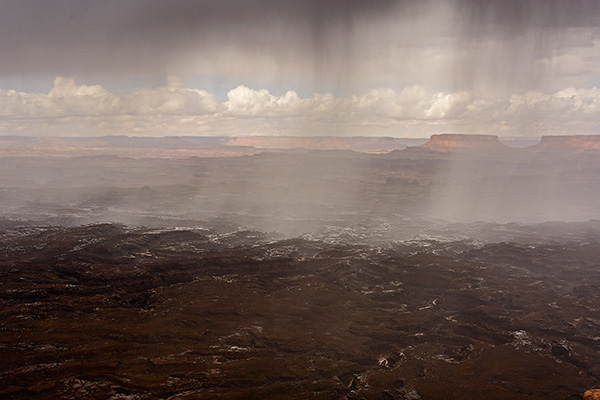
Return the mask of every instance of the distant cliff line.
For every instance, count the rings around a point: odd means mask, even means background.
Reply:
[[[491,135],[479,134],[475,135],[461,134],[435,134],[431,136],[429,141],[421,146],[432,150],[440,151],[463,150],[482,150],[491,151],[495,150],[504,151],[514,148],[503,143],[497,135]],[[600,150],[600,135],[574,135],[552,136],[544,135],[537,144],[526,146],[525,149],[536,151],[596,151]]]
[[[331,136],[223,136],[216,137],[206,136],[177,136],[155,137],[121,136],[86,137],[45,137],[23,136],[0,136],[0,150],[4,153],[18,152],[24,149],[74,151],[78,149],[86,150],[137,149],[176,150],[182,152],[214,149],[242,151],[283,150],[349,150],[363,152],[387,152],[403,150],[407,148],[419,148],[434,151],[507,151],[517,149],[549,152],[564,151],[576,152],[589,151],[600,151],[600,135],[544,136],[537,138],[501,138],[496,135],[443,133],[431,135],[430,139],[422,138],[352,136],[345,137]]]

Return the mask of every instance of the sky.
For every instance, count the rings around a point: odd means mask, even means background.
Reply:
[[[518,137],[537,137],[543,135],[600,134],[600,0],[424,0],[420,1],[398,0],[118,0],[96,1],[66,0],[0,0],[0,135],[79,136],[127,135],[131,136],[324,135],[423,137],[444,132],[489,134]]]

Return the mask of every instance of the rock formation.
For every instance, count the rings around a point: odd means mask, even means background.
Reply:
[[[600,389],[590,389],[585,392],[582,397],[583,400],[600,400]]]
[[[465,150],[501,150],[509,148],[500,142],[497,135],[475,135],[453,134],[433,134],[428,142],[422,146],[438,151]]]
[[[579,151],[600,150],[600,135],[574,135],[570,136],[542,136],[540,143],[537,145],[532,147],[532,149],[542,151]]]

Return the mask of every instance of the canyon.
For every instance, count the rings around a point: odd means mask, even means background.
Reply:
[[[377,143],[393,148],[390,140],[327,139],[333,147],[318,151],[298,144],[323,143],[323,139],[280,139],[158,138],[3,138],[0,143],[0,397],[14,399],[206,399],[266,398],[429,399],[466,398],[507,399],[579,399],[586,390],[600,385],[600,311],[598,305],[600,233],[600,154],[593,146],[595,138],[543,138],[538,146],[510,147],[495,136],[462,136],[441,134],[403,148],[375,149]]]

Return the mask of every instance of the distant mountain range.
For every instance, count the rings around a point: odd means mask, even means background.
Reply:
[[[525,138],[520,142],[516,138],[512,144],[516,144],[516,146],[510,146],[500,141],[499,137],[495,135],[474,135],[452,134],[433,134],[429,141],[423,144],[422,147],[437,151],[451,151],[455,150],[470,151],[503,151],[514,150],[517,146],[529,151],[556,151],[567,152],[596,151],[600,150],[600,135],[546,136],[542,136],[541,140],[536,144],[530,144],[527,146],[518,145],[526,143]]]
[[[422,146],[435,150],[464,149],[482,149],[491,150],[508,149],[509,147],[499,141],[498,135],[473,135],[451,134],[434,134],[427,143]]]
[[[420,138],[371,137],[297,136],[261,136],[215,137],[184,136],[172,137],[140,137],[118,136],[90,137],[64,137],[0,136],[0,155],[17,156],[54,155],[58,156],[112,154],[135,157],[206,157],[250,155],[265,151],[290,150],[345,150],[374,153],[384,153],[412,148],[421,148],[439,152],[458,151],[478,152],[505,151],[520,149],[539,152],[558,151],[575,152],[600,150],[600,135],[544,136],[540,140],[535,138],[500,138],[494,135],[434,134],[430,139]]]

